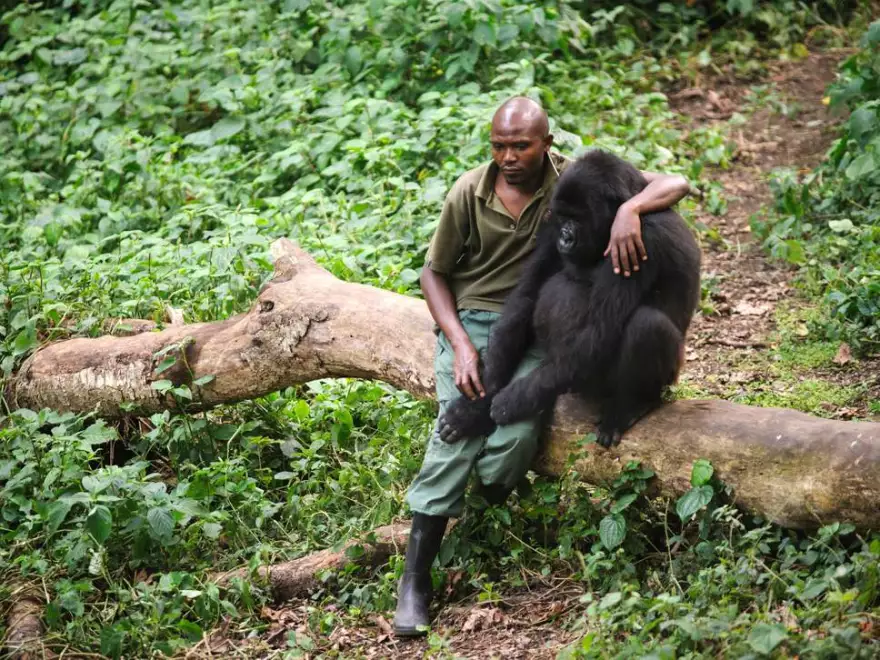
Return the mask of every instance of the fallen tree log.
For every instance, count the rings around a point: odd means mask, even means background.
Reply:
[[[423,301],[362,285],[342,282],[317,265],[311,257],[290,241],[281,240],[272,245],[277,271],[250,311],[225,321],[187,325],[125,337],[74,339],[47,345],[30,357],[9,383],[6,400],[13,406],[91,412],[112,416],[124,414],[124,403],[144,414],[174,406],[174,401],[151,386],[161,378],[191,385],[195,409],[257,397],[293,384],[326,377],[358,377],[382,380],[424,399],[433,395],[433,323]],[[665,406],[645,418],[626,434],[620,447],[609,452],[593,446],[580,458],[577,467],[584,479],[596,483],[615,477],[629,460],[638,460],[656,472],[660,493],[675,496],[687,491],[692,461],[702,458],[712,461],[718,477],[734,489],[737,504],[785,527],[808,528],[835,521],[852,522],[863,528],[880,529],[880,423],[831,421],[788,410],[749,407],[721,401],[680,401]],[[548,447],[538,467],[558,475],[575,441],[594,429],[595,418],[586,406],[572,397],[561,397],[548,433]],[[159,374],[159,368],[170,354],[178,357],[177,364]]]
[[[409,523],[383,526],[374,530],[360,539],[350,540],[339,550],[327,549],[310,554],[298,559],[269,566],[262,566],[257,569],[257,575],[269,585],[275,600],[279,602],[310,594],[319,586],[322,573],[328,571],[335,571],[343,568],[350,563],[355,563],[361,566],[381,566],[393,555],[405,552],[408,541],[410,529]],[[222,586],[237,578],[244,580],[250,579],[248,570],[243,568],[214,575],[212,579]],[[349,552],[356,547],[361,551],[352,557]]]
[[[7,633],[4,641],[4,645],[8,654],[3,656],[19,660],[27,660],[39,658],[54,657],[43,645],[42,638],[43,630],[42,617],[44,606],[42,595],[35,587],[28,585],[15,589],[11,595],[11,603],[7,616]]]

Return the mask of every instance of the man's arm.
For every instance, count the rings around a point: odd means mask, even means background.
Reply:
[[[648,182],[645,189],[620,206],[612,226],[610,240],[604,256],[611,255],[614,272],[619,275],[622,269],[625,277],[630,277],[630,270],[638,272],[639,268],[639,260],[647,260],[648,256],[641,238],[641,229],[640,214],[669,209],[689,193],[691,187],[685,177],[676,175],[669,175],[647,172],[641,172]]]
[[[454,371],[455,383],[459,390],[471,400],[485,396],[485,391],[479,376],[479,355],[468,336],[458,316],[454,297],[445,276],[432,270],[426,266],[422,271],[420,278],[421,289],[433,318],[451,344],[454,352]]]

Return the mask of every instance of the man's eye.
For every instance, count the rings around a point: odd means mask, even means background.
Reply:
[[[528,148],[529,144],[527,143],[518,143],[514,146],[519,150],[524,150]]]

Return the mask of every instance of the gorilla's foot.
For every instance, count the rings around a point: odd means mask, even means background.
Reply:
[[[465,397],[460,397],[450,405],[440,418],[438,424],[438,432],[441,440],[447,443],[454,443],[470,437],[479,437],[487,435],[494,430],[495,425],[489,414],[490,401],[488,397],[471,401]]]
[[[622,413],[604,415],[597,428],[597,444],[607,449],[619,445],[624,433],[646,415],[661,405],[662,401],[641,402],[636,407],[623,407]]]
[[[499,425],[506,425],[529,417],[536,412],[530,404],[523,401],[528,401],[522,394],[523,386],[522,379],[509,385],[499,392],[492,400],[490,414],[493,421]]]

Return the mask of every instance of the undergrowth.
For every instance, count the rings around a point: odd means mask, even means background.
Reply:
[[[839,137],[829,150],[827,159],[816,170],[802,177],[790,171],[778,173],[773,183],[777,210],[767,220],[753,222],[753,228],[772,255],[800,266],[799,282],[807,293],[824,301],[826,313],[812,324],[819,334],[830,339],[845,340],[862,353],[877,353],[880,348],[880,216],[876,211],[880,198],[880,22],[874,22],[861,39],[861,49],[843,63],[839,80],[832,86],[828,100],[832,106],[850,112]]]
[[[42,343],[73,336],[99,334],[105,318],[149,318],[163,323],[168,305],[182,309],[188,321],[217,320],[245,310],[271,274],[269,243],[282,235],[295,238],[329,270],[342,278],[417,296],[418,271],[446,191],[458,175],[485,160],[490,112],[506,97],[523,93],[541,100],[550,112],[559,149],[572,155],[591,145],[611,149],[644,169],[684,174],[722,208],[718,190],[701,177],[707,166],[726,166],[729,153],[717,130],[678,130],[663,91],[665,83],[731,62],[744,71],[758,70],[763,56],[798,57],[808,38],[838,39],[850,4],[788,2],[605,3],[414,0],[148,3],[137,0],[4,4],[0,30],[0,366],[4,380]],[[237,581],[222,591],[208,579],[213,571],[298,557],[404,515],[403,493],[419,466],[434,407],[382,384],[342,379],[295,386],[254,401],[190,415],[177,411],[111,421],[50,411],[13,410],[6,399],[0,426],[0,601],[11,601],[30,585],[46,596],[44,641],[50,649],[124,657],[182,654],[218,628],[236,642],[265,633],[268,592],[259,582]],[[562,573],[581,586],[585,599],[568,621],[581,640],[567,652],[573,657],[665,657],[797,653],[804,657],[867,657],[875,649],[878,543],[840,525],[807,536],[737,514],[707,463],[695,464],[691,491],[675,504],[653,497],[650,472],[631,464],[618,482],[587,490],[573,470],[559,484],[538,480],[508,507],[489,509],[476,501],[443,548],[437,586],[486,604]],[[294,656],[329,650],[325,638],[337,625],[392,608],[400,557],[371,575],[349,570],[330,576],[311,600],[308,629],[263,652]],[[857,181],[838,190],[832,179],[809,190],[868,205],[864,160]],[[852,226],[829,229],[854,244],[865,240],[862,215],[851,215]],[[862,288],[842,290],[858,314]],[[846,146],[864,136],[851,118]],[[862,54],[847,69],[853,77],[871,55]],[[841,100],[855,104],[866,88]],[[186,390],[171,392],[185,405]]]

